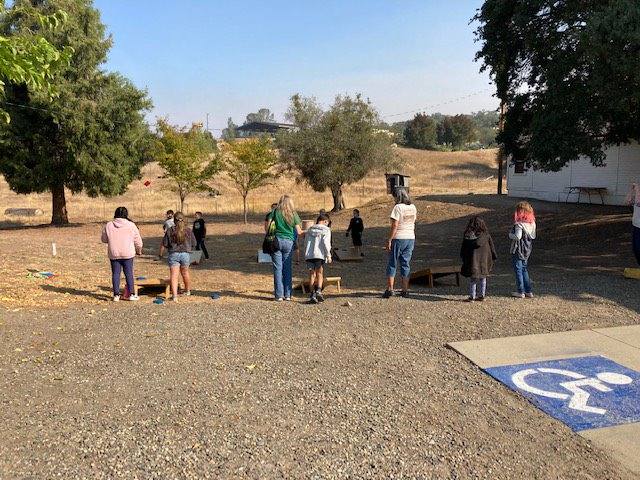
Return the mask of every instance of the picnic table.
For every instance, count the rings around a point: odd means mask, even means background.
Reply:
[[[593,204],[591,198],[591,194],[596,194],[600,196],[601,204],[604,205],[603,192],[606,193],[607,189],[606,187],[596,186],[569,186],[565,203],[569,203],[569,198],[571,194],[577,193],[578,197],[576,203],[580,203],[580,200],[582,193],[587,193],[589,197],[589,204]]]

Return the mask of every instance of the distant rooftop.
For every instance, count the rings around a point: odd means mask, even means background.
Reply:
[[[236,128],[235,130],[240,132],[263,133],[275,134],[283,130],[292,130],[297,127],[293,124],[281,123],[269,122],[265,122],[253,121]]]

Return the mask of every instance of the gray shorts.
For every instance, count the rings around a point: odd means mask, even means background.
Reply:
[[[322,259],[308,259],[307,258],[306,263],[308,270],[316,270],[320,268],[324,265],[325,261]]]

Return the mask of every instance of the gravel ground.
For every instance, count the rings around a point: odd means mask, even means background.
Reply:
[[[4,430],[0,438],[0,479],[63,478],[181,479],[186,478],[543,478],[618,479],[635,478],[623,466],[446,347],[447,342],[640,323],[640,282],[625,281],[619,273],[631,260],[629,212],[621,208],[535,203],[540,229],[531,264],[536,299],[522,300],[507,297],[513,286],[507,238],[514,199],[491,196],[431,196],[416,201],[421,216],[413,268],[457,261],[461,235],[469,215],[480,213],[488,220],[500,257],[490,281],[486,303],[465,304],[466,288],[417,289],[413,299],[379,299],[385,260],[383,245],[388,226],[388,201],[361,207],[366,223],[367,258],[363,264],[332,265],[328,273],[342,275],[347,287],[339,297],[329,288],[327,302],[318,306],[305,305],[302,297],[291,303],[270,302],[270,267],[255,264],[254,253],[261,238],[259,220],[249,227],[217,221],[211,245],[218,258],[193,270],[196,294],[175,305],[154,305],[146,294],[139,303],[108,303],[108,269],[95,240],[98,225],[2,231],[0,242],[0,397]],[[66,256],[50,266],[41,254],[54,232]],[[61,275],[50,281],[24,279],[28,268],[50,268]],[[334,231],[345,231],[349,213],[334,215]],[[139,263],[139,273],[166,272],[166,266]],[[155,225],[147,225],[145,239],[153,250]],[[32,244],[34,258],[19,247]],[[211,291],[222,294],[221,300],[209,300]]]
[[[99,303],[32,314],[24,311],[4,314],[0,338],[0,396],[5,430],[0,441],[0,478],[30,478],[507,478],[634,478],[632,474],[561,423],[555,421],[444,345],[451,341],[639,323],[639,296],[621,278],[603,284],[597,275],[574,276],[570,287],[559,274],[552,283],[562,297],[549,293],[527,302],[495,295],[484,304],[464,304],[462,292],[452,288],[418,291],[414,298],[385,300],[366,294],[331,296],[320,306],[262,301],[184,301],[177,305]],[[509,292],[510,278],[492,278],[494,295]],[[584,295],[584,291],[600,291],[602,295]]]

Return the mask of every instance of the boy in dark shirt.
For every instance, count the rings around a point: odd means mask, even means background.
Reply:
[[[196,239],[196,250],[202,250],[206,259],[210,259],[205,245],[206,233],[206,225],[204,220],[202,217],[202,212],[196,212],[195,215],[196,220],[194,221],[193,228],[193,232]]]
[[[362,251],[362,233],[364,229],[363,221],[359,215],[360,213],[358,209],[354,209],[353,213],[353,217],[350,221],[346,234],[348,238],[350,231],[352,235],[352,239],[356,255],[364,256],[364,253]]]

